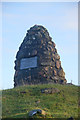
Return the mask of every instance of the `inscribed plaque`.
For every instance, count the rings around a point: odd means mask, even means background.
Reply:
[[[37,67],[37,56],[29,58],[25,58],[21,59],[20,69],[24,69]]]

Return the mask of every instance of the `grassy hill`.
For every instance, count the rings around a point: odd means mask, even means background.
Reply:
[[[2,93],[2,117],[5,118],[26,118],[30,117],[28,115],[29,111],[33,110],[34,109],[40,109],[45,111],[46,115],[45,116],[37,115],[33,117],[35,117],[44,118],[42,117],[53,118],[68,118],[72,116],[73,118],[77,118],[78,116],[78,87],[73,85],[69,85],[51,84],[45,84],[43,85],[31,85],[18,87],[11,89],[3,90]],[[41,89],[43,89],[44,88],[56,88],[60,90],[60,93],[49,94],[41,93]]]

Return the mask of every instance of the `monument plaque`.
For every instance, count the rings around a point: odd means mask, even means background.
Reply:
[[[21,62],[20,67],[21,70],[24,69],[37,67],[37,56],[33,57],[20,59],[22,60],[19,62]]]

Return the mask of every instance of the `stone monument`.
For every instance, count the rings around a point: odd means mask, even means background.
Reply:
[[[19,46],[19,51],[17,53],[15,63],[15,68],[14,83],[14,87],[22,85],[40,84],[51,83],[55,83],[66,84],[65,74],[63,69],[61,65],[60,57],[57,52],[57,49],[55,47],[55,43],[53,42],[51,37],[50,37],[48,32],[46,28],[40,25],[35,25],[28,30],[26,35],[20,47]]]

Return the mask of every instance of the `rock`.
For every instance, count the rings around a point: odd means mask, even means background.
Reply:
[[[41,93],[45,93],[50,94],[59,93],[61,91],[59,89],[55,88],[44,88],[46,89],[41,89]]]
[[[55,75],[57,76],[53,76],[52,78],[55,84],[56,83],[60,83],[59,76]]]
[[[26,42],[27,45],[31,45],[32,41],[29,40],[27,41]]]
[[[49,41],[48,44],[52,45],[52,42]]]
[[[20,93],[24,94],[28,93],[26,91],[21,91]]]
[[[52,40],[52,39],[49,34],[49,33],[45,27],[38,25],[34,25],[34,26],[30,28],[27,32],[25,37],[19,48],[19,49],[16,55],[15,68],[14,66],[15,71],[14,80],[14,87],[22,85],[28,85],[35,84],[51,83],[62,83],[62,84],[67,82],[65,78],[65,74],[62,68],[60,60],[60,55],[59,57],[56,47],[55,49],[55,44]]]
[[[48,71],[49,67],[45,67],[45,71]]]
[[[54,68],[53,73],[55,77],[57,74],[57,72]]]
[[[53,63],[55,60],[54,56],[52,59]]]
[[[53,41],[53,45],[55,48],[56,45]]]
[[[48,51],[44,51],[44,54],[49,55],[50,55],[50,52]]]
[[[60,56],[57,53],[55,54],[55,59],[57,59],[57,60],[60,59]],[[56,51],[57,52],[57,51]]]
[[[37,104],[41,103],[40,102],[40,100],[34,102]]]
[[[50,62],[42,62],[41,65],[48,66],[50,65]]]
[[[61,64],[60,61],[56,61],[56,68],[59,69]]]
[[[65,85],[74,85],[72,83],[68,83]]]
[[[36,109],[29,112],[29,117],[31,117],[36,114],[40,114],[45,115],[45,111],[44,111],[40,109]]]
[[[73,119],[75,118],[71,117],[66,120],[75,120]]]
[[[59,76],[61,77],[65,77],[65,71],[64,73],[63,69],[60,69],[58,73]]]
[[[43,44],[43,40],[41,40],[41,44]]]
[[[32,56],[38,55],[37,54],[37,50],[33,50],[32,52]]]

